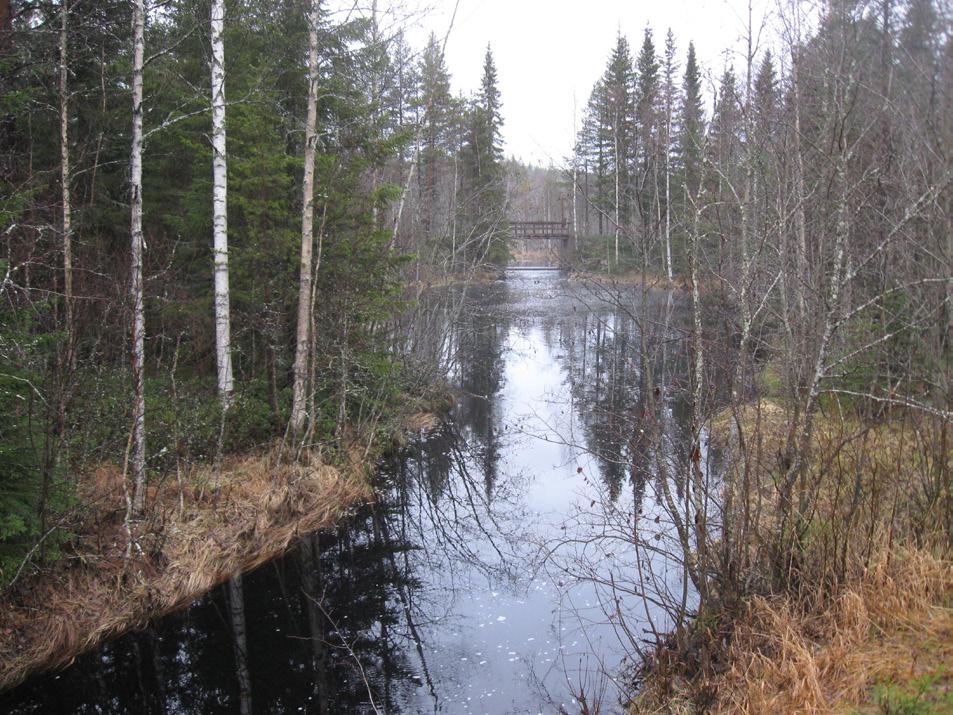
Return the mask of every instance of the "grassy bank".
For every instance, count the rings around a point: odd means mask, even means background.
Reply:
[[[630,270],[614,272],[599,272],[583,270],[574,270],[570,276],[570,282],[589,283],[597,283],[603,285],[623,287],[640,287],[644,286],[650,289],[666,289],[673,287],[678,290],[690,290],[690,281],[682,276],[674,276],[670,284],[666,276],[655,273],[643,274],[640,270]]]
[[[750,532],[743,551],[720,558],[745,574],[745,593],[717,593],[706,611],[697,615],[682,643],[672,641],[659,648],[643,674],[641,693],[629,713],[864,713],[953,713],[953,570],[948,535],[950,454],[943,449],[946,425],[900,411],[862,419],[841,405],[826,405],[813,436],[804,502],[812,506],[795,525],[780,524],[778,496],[783,467],[778,462],[790,417],[782,404],[764,401],[718,416],[711,429],[727,456],[724,524]],[[797,529],[793,553],[778,553],[779,536]],[[778,578],[781,565],[796,572],[795,578]]]
[[[277,446],[255,454],[225,457],[216,470],[206,464],[158,481],[149,488],[147,521],[129,526],[125,520],[128,495],[121,469],[108,463],[81,476],[76,493],[82,507],[73,511],[68,528],[73,535],[55,563],[20,580],[0,601],[0,689],[12,688],[34,672],[68,665],[77,655],[113,637],[187,605],[233,575],[251,570],[289,550],[300,536],[335,525],[354,506],[373,497],[369,476],[390,443],[352,437],[352,448],[340,449],[331,464],[319,452],[304,453],[298,461],[279,460]],[[400,441],[407,433],[430,429],[439,419],[432,413],[407,413],[400,420],[394,440]]]
[[[234,574],[251,569],[284,552],[299,535],[332,525],[352,505],[371,496],[365,478],[310,459],[299,465],[272,465],[268,455],[226,459],[217,475],[205,467],[186,475],[181,486],[172,479],[150,490],[153,519],[133,528],[138,535],[132,550],[124,523],[125,501],[121,471],[109,464],[84,478],[80,487],[86,510],[62,559],[50,569],[24,583],[4,600],[0,620],[0,688],[13,687],[33,671],[66,665],[80,653],[127,630],[144,625],[150,619],[183,607]]]

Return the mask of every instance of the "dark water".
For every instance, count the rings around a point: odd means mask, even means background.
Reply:
[[[678,309],[670,295],[650,295],[648,305],[633,291],[616,294],[571,285],[557,272],[519,271],[498,282],[473,289],[444,327],[439,348],[462,395],[442,427],[415,441],[381,471],[378,503],[361,509],[336,531],[306,537],[292,553],[247,575],[233,589],[222,587],[188,608],[86,655],[62,673],[42,676],[0,697],[0,712],[542,713],[579,712],[579,692],[608,712],[619,711],[632,682],[625,653],[634,653],[648,635],[669,625],[668,617],[652,601],[684,591],[681,568],[667,553],[672,537],[657,497],[650,457],[637,437],[643,391],[661,389],[683,378],[686,370],[674,347]],[[665,402],[662,419],[672,455],[679,451],[681,409],[675,400]],[[633,532],[659,546],[653,551],[633,549]]]

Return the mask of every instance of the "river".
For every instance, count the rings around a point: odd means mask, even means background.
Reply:
[[[667,604],[692,599],[677,559],[668,516],[659,506],[653,457],[637,437],[644,390],[663,391],[687,372],[673,337],[681,308],[672,294],[601,290],[572,283],[559,271],[510,271],[503,280],[471,287],[441,334],[441,349],[460,399],[439,428],[417,438],[384,465],[378,477],[379,500],[354,512],[336,531],[304,537],[291,553],[198,600],[189,608],[83,655],[66,671],[39,676],[0,697],[0,710],[7,712],[59,712],[552,713],[581,711],[580,697],[603,712],[617,712],[631,688],[632,660],[645,643],[672,625]],[[668,442],[662,453],[677,453],[684,440],[680,404],[663,396],[661,420]]]

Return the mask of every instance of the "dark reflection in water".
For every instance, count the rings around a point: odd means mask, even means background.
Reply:
[[[558,274],[523,272],[472,290],[433,351],[444,356],[461,398],[442,428],[416,441],[381,470],[378,502],[360,509],[335,531],[305,537],[290,554],[223,586],[187,609],[85,655],[63,673],[41,676],[0,697],[0,710],[12,712],[81,712],[534,713],[578,710],[572,695],[583,685],[590,689],[599,670],[604,712],[620,702],[626,680],[617,676],[627,644],[617,618],[624,607],[657,629],[666,619],[630,593],[624,600],[614,584],[630,582],[644,556],[633,556],[624,543],[647,522],[667,540],[654,488],[651,449],[638,437],[646,389],[665,391],[688,371],[675,347],[672,296],[653,296],[651,336],[633,311],[634,300],[574,289]],[[674,397],[662,400],[668,455],[680,452],[683,408]],[[654,556],[654,590],[678,590],[683,574],[662,556]]]

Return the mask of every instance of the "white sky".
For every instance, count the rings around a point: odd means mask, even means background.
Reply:
[[[634,57],[638,54],[646,24],[652,26],[657,52],[661,53],[669,26],[675,34],[679,64],[682,69],[689,40],[693,40],[703,69],[719,76],[726,62],[726,48],[740,48],[747,22],[748,0],[460,0],[456,19],[447,46],[446,59],[454,92],[472,93],[478,89],[486,43],[492,44],[503,102],[505,153],[541,165],[561,164],[572,148],[574,99],[580,117],[593,85],[604,70],[618,30],[628,37]],[[412,24],[407,35],[415,50],[421,47],[432,29],[441,40],[446,31],[455,0],[429,0],[432,9]],[[775,7],[775,0],[754,0],[754,26],[760,26],[767,12]],[[736,71],[740,75],[744,64],[740,54],[733,57]]]

